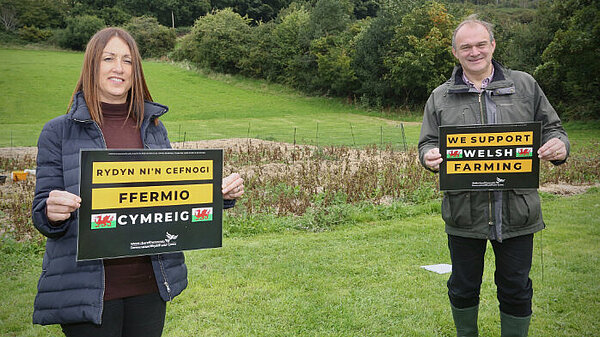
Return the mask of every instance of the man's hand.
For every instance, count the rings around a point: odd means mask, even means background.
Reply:
[[[567,154],[566,147],[565,143],[558,138],[552,138],[541,147],[538,150],[538,157],[543,160],[554,161],[561,161],[566,159]]]
[[[439,171],[439,164],[441,164],[443,160],[438,148],[437,147],[428,151],[424,156],[425,165],[431,169],[435,171]]]
[[[49,197],[46,201],[46,213],[48,220],[52,223],[59,223],[68,219],[71,215],[71,213],[79,208],[81,203],[81,198],[78,196],[73,194],[66,191],[58,190],[53,190],[49,193]]]

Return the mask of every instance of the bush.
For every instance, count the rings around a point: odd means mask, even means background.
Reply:
[[[383,104],[386,98],[391,96],[392,89],[388,81],[384,80],[387,71],[383,63],[383,57],[387,51],[387,47],[394,35],[393,29],[398,23],[400,15],[389,14],[387,10],[383,9],[380,16],[372,19],[365,20],[366,26],[356,38],[356,46],[352,62],[352,66],[357,77],[360,83],[360,88],[355,92],[361,97],[361,101],[366,106],[377,106],[379,109]]]
[[[176,36],[178,37],[182,37],[190,33],[191,33],[192,27],[190,26],[181,26],[175,28]]]
[[[176,44],[173,52],[168,56],[172,59],[176,61],[187,61],[185,60],[191,61],[194,56],[193,52],[195,49],[195,40],[193,35],[191,33],[180,37],[176,39]]]
[[[132,15],[130,14],[122,8],[117,6],[109,7],[98,4],[99,6],[92,5],[88,5],[81,2],[76,2],[71,9],[70,17],[74,17],[77,16],[90,15],[98,17],[104,20],[107,26],[115,27],[116,26],[123,26],[132,19]]]
[[[600,79],[598,75],[600,64],[598,57],[600,50],[600,4],[594,1],[584,2],[571,0],[564,2],[556,1],[553,6],[555,15],[563,15],[568,18],[563,27],[555,32],[552,40],[542,54],[542,64],[536,68],[534,75],[553,104],[561,103],[567,105],[568,109],[564,111],[563,117],[575,119],[600,119],[599,103],[600,93]]]
[[[273,30],[273,38],[276,48],[272,51],[273,59],[273,65],[278,76],[277,81],[297,87],[306,88],[307,83],[310,83],[312,77],[310,68],[305,65],[309,63],[307,55],[309,51],[310,43],[310,34],[308,27],[310,17],[310,13],[304,6],[298,5],[293,5],[281,13],[278,19],[280,22]]]
[[[105,24],[103,20],[97,17],[88,15],[85,15],[67,19],[67,26],[60,34],[57,38],[58,42],[61,47],[77,50],[85,50],[88,41],[95,33],[105,27]]]
[[[275,80],[280,74],[280,68],[277,66],[276,61],[272,56],[277,47],[274,40],[273,31],[276,26],[272,21],[265,23],[261,23],[257,26],[252,28],[249,39],[247,55],[238,64],[241,73],[246,76],[257,78],[264,78],[268,80]]]
[[[44,29],[51,28],[63,28],[65,25],[65,21],[68,11],[68,6],[66,1],[45,0],[11,0],[9,1],[0,1],[9,6],[15,9],[18,19],[18,27],[25,26],[33,26]]]
[[[358,82],[353,69],[351,68],[352,47],[348,41],[353,37],[348,34],[341,34],[337,36],[330,36],[322,37],[312,41],[311,46],[311,52],[316,58],[318,66],[318,71],[317,75],[314,79],[315,87],[326,92],[334,94],[337,96],[350,95],[357,88]]]
[[[0,30],[0,44],[18,45],[23,44],[23,41],[19,38],[17,34],[10,32]]]
[[[53,34],[51,31],[44,29],[40,29],[34,26],[25,26],[19,29],[18,34],[20,38],[26,41],[33,42],[39,42],[48,40]]]
[[[124,28],[133,36],[137,43],[140,53],[142,57],[157,57],[165,56],[174,49],[176,38],[175,30],[161,25],[158,22],[156,18],[145,16],[133,18]]]
[[[122,9],[118,7],[106,7],[99,10],[97,14],[93,14],[103,19],[108,26],[120,26],[126,23],[131,20],[131,15],[126,12]]]
[[[434,1],[415,9],[403,17],[402,22],[395,30],[395,34],[390,42],[389,49],[384,58],[384,64],[388,69],[387,78],[394,89],[395,95],[401,102],[410,103],[416,103],[425,101],[431,91],[450,77],[455,63],[450,46],[455,23],[443,4]]]
[[[192,62],[202,67],[208,68],[225,73],[238,73],[240,69],[239,62],[247,57],[250,32],[249,19],[242,17],[230,8],[218,11],[200,18],[196,22],[189,37],[184,40],[181,47],[184,49],[177,52],[178,55],[185,55]]]

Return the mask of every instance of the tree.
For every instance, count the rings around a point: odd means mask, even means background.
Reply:
[[[581,119],[600,119],[600,60],[598,56],[600,52],[600,2],[591,0],[568,0],[566,1],[552,1],[551,12],[556,19],[563,22],[562,27],[557,29],[552,40],[542,54],[542,64],[536,68],[534,75],[552,102],[558,102],[559,106],[564,105],[566,117]]]
[[[16,10],[12,4],[8,3],[2,3],[0,6],[0,21],[3,27],[7,31],[13,31],[17,27],[18,23],[17,14]]]
[[[359,20],[364,19],[368,17],[375,17],[380,7],[379,2],[374,0],[353,0],[353,13],[355,18]]]
[[[65,1],[55,0],[0,0],[0,21],[5,30],[14,30],[23,26],[34,27],[42,29],[51,28],[62,28],[65,24],[65,18],[68,13],[69,6]]]
[[[278,76],[277,81],[291,85],[295,87],[302,87],[309,84],[311,80],[309,67],[315,63],[310,63],[309,53],[311,37],[308,28],[308,23],[310,19],[310,12],[304,6],[293,4],[285,10],[281,12],[278,18],[279,23],[273,30],[273,37],[276,48],[273,50],[272,55]]]
[[[314,7],[310,12],[309,29],[312,33],[312,39],[330,35],[337,35],[344,31],[351,21],[352,6],[347,1],[341,0],[318,0]]]
[[[153,17],[146,16],[133,18],[124,28],[133,36],[137,43],[140,53],[142,57],[158,57],[165,56],[175,47],[176,35],[174,29],[163,26],[159,24],[157,19]]]
[[[251,28],[248,46],[248,53],[238,64],[243,75],[258,78],[264,78],[268,80],[275,81],[280,78],[282,69],[273,55],[277,49],[277,45],[275,42],[274,31],[276,24],[272,21],[265,23],[260,23],[256,26]]]
[[[365,26],[364,22],[359,21],[355,24],[345,31],[337,35],[330,35],[322,37],[312,41],[311,46],[311,53],[316,57],[316,61],[318,66],[316,75],[313,80],[316,88],[323,92],[339,96],[351,96],[358,87],[358,79],[353,68],[351,63],[355,53],[355,38]]]
[[[366,26],[359,34],[356,39],[356,50],[353,58],[352,65],[360,84],[356,92],[364,103],[374,106],[395,105],[394,91],[389,80],[388,69],[384,64],[384,56],[388,53],[388,49],[392,39],[395,34],[395,28],[401,24],[402,17],[412,10],[417,5],[418,1],[396,1],[386,2],[381,8],[377,17],[367,20]]]
[[[88,41],[95,33],[105,27],[105,24],[103,20],[97,17],[88,15],[85,15],[67,19],[67,27],[59,34],[58,39],[59,45],[64,48],[68,48],[76,50],[85,50]]]
[[[394,37],[390,44],[390,48],[384,59],[384,63],[389,70],[387,77],[392,84],[396,95],[406,102],[421,102],[427,99],[429,93],[448,78],[454,66],[455,62],[451,52],[451,41],[455,23],[443,4],[435,2],[431,2],[417,9],[403,17],[401,25],[396,29]]]
[[[252,20],[256,26],[260,22],[268,22],[276,18],[280,11],[288,6],[293,1],[289,0],[269,0],[265,1],[251,0],[211,0],[211,6],[216,9],[232,8],[232,10],[242,16],[246,16]]]
[[[250,35],[249,19],[243,17],[229,9],[223,9],[207,15],[198,19],[195,24],[182,52],[183,54],[188,56],[192,62],[207,68],[226,73],[237,73],[240,71],[239,62],[247,57],[248,48],[247,48]]]
[[[20,26],[34,26],[38,28],[62,28],[65,24],[65,19],[68,12],[68,8],[66,3],[62,1],[48,0],[21,0],[16,7]]]
[[[157,18],[160,24],[167,26],[189,26],[193,25],[195,20],[209,12],[211,8],[209,0],[196,0],[192,1],[188,0],[117,0],[117,4],[133,16],[153,16]]]

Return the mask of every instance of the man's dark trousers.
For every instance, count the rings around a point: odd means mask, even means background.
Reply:
[[[504,240],[500,243],[494,240],[491,241],[493,248],[496,262],[495,281],[497,288],[497,295],[500,305],[500,311],[518,317],[525,317],[532,314],[531,305],[533,293],[532,284],[529,274],[532,262],[533,242],[533,233]],[[478,305],[484,265],[484,259],[487,243],[487,239],[477,239],[448,235],[448,243],[452,264],[452,273],[447,283],[450,301],[453,306],[461,309]]]

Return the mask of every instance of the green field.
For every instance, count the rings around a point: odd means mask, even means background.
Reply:
[[[423,270],[418,266],[449,262],[443,225],[439,212],[435,212],[394,220],[363,223],[321,233],[289,232],[224,239],[223,248],[186,253],[189,272],[189,287],[168,306],[165,336],[451,336],[454,332],[446,292],[447,275],[440,275]],[[536,236],[533,266],[531,274],[535,292],[530,336],[596,336],[600,326],[600,278],[598,241],[600,237],[600,190],[596,188],[586,194],[572,197],[556,197],[544,194],[543,207],[547,229]],[[59,336],[59,327],[32,326],[31,321],[32,305],[42,257],[14,244],[3,244],[0,258],[0,291],[3,301],[0,311],[0,336]],[[493,279],[493,254],[488,250],[481,297],[480,328],[482,336],[499,337],[499,319]]]
[[[329,144],[357,145],[386,143],[403,144],[404,140],[409,144],[416,144],[420,128],[417,123],[405,123],[401,126],[399,121],[383,119],[334,99],[301,96],[295,92],[276,85],[269,85],[264,82],[224,76],[206,76],[180,66],[158,62],[144,62],[144,69],[149,87],[155,101],[169,106],[170,110],[162,119],[167,127],[172,141],[249,137],[288,142],[292,143],[296,133],[296,142],[322,145]],[[4,128],[4,132],[0,133],[0,147],[17,146],[34,146],[40,131],[46,121],[66,112],[68,103],[80,72],[83,54],[66,52],[0,49],[0,123]],[[403,126],[405,138],[401,137]]]

